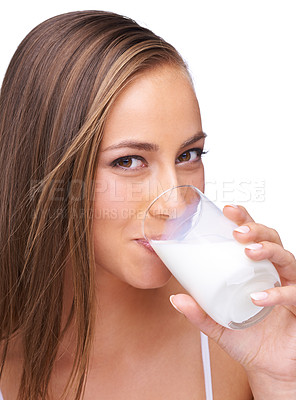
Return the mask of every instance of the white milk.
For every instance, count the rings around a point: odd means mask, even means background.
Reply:
[[[233,240],[199,244],[195,242],[161,241],[154,240],[149,243],[168,268],[185,289],[192,295],[203,309],[216,321],[227,328],[231,322],[242,323],[258,313],[263,308],[254,305],[251,300],[250,293],[265,290],[274,286],[280,279],[274,266],[267,260],[254,262],[247,257],[244,252],[244,246]]]

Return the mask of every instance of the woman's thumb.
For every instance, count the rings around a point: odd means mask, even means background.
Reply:
[[[170,300],[175,309],[185,315],[186,318],[194,325],[205,334],[214,340],[218,341],[225,328],[217,323],[210,317],[204,311],[192,297],[186,294],[178,294],[170,296]]]

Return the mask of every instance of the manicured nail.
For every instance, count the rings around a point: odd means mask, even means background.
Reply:
[[[247,226],[241,226],[235,229],[234,230],[234,231],[245,234],[246,233],[250,232],[250,228]]]
[[[233,204],[227,204],[227,206],[232,207],[237,209],[239,207],[237,205]]]
[[[268,297],[268,293],[266,292],[254,292],[256,293],[251,293],[250,296],[253,300],[258,301],[266,299]]]
[[[244,247],[247,249],[252,250],[258,250],[262,249],[263,245],[259,243],[254,243],[250,244]]]
[[[176,295],[171,295],[170,297],[170,301],[172,305],[176,310],[182,314],[183,314],[183,312],[177,308],[178,307],[174,304],[173,299],[175,296]]]

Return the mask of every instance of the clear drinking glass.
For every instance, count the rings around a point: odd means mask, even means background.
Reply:
[[[241,329],[249,327],[259,322],[271,311],[272,307],[259,307],[254,305],[250,297],[251,293],[261,291],[281,285],[279,276],[273,264],[268,260],[254,261],[245,256],[244,247],[233,238],[233,230],[238,226],[223,215],[222,211],[199,190],[190,184],[172,188],[164,192],[154,200],[146,210],[143,225],[144,236],[157,254],[171,272],[181,284],[195,299],[199,304],[216,322],[230,329]]]

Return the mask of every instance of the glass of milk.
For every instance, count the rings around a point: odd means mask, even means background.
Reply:
[[[154,200],[146,210],[143,225],[144,237],[167,267],[181,284],[195,299],[199,304],[216,322],[230,329],[241,329],[249,327],[259,322],[271,311],[272,307],[259,307],[254,305],[250,297],[251,293],[261,291],[281,285],[279,276],[273,264],[269,260],[253,261],[245,255],[244,246],[236,241],[233,237],[233,230],[238,226],[225,217],[220,209],[216,206],[199,190],[190,184],[172,188],[164,192]]]

